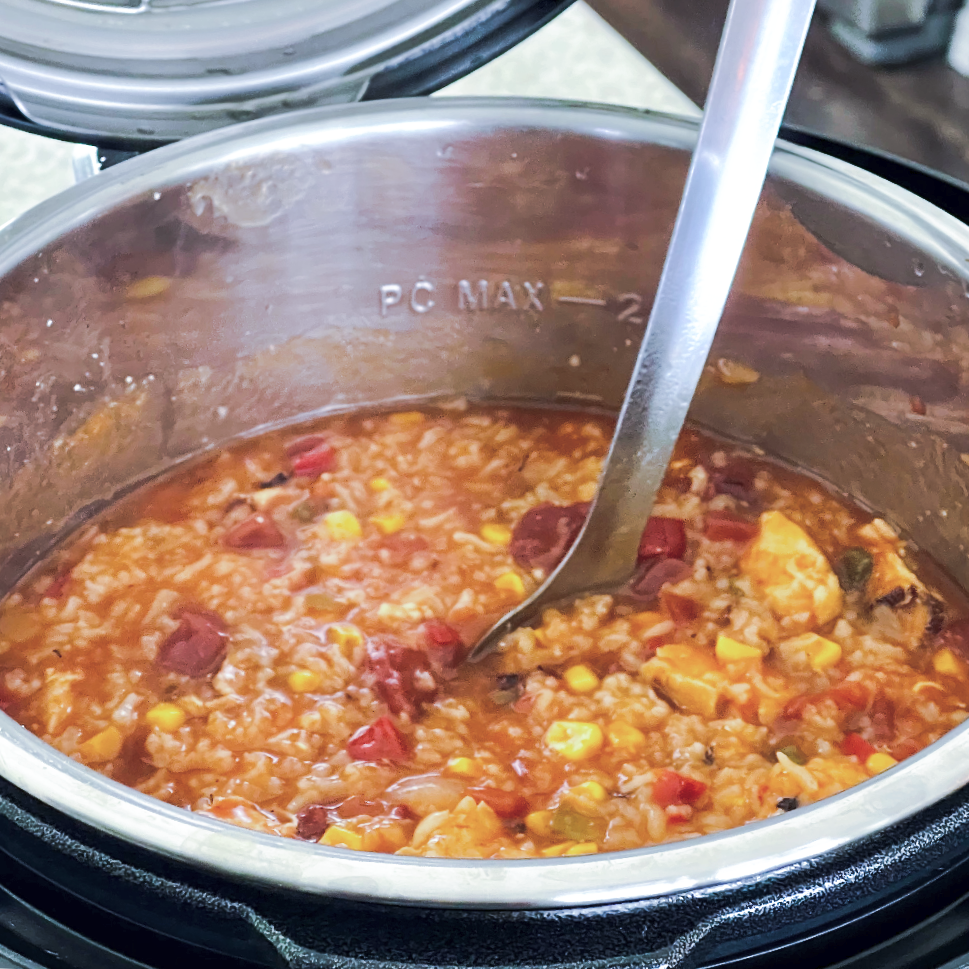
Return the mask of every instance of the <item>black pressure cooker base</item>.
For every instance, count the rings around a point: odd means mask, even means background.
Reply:
[[[758,880],[614,905],[542,911],[478,911],[417,908],[312,897],[232,882],[162,859],[69,820],[0,781],[0,943],[12,965],[86,969],[204,966],[208,969],[267,967],[366,969],[436,966],[684,967],[709,967],[805,969],[836,965],[858,969],[932,969],[969,950],[969,792],[964,791],[889,830],[813,861],[784,868]]]

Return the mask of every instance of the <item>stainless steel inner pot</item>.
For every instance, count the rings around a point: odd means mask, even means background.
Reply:
[[[419,400],[455,406],[460,399],[616,409],[644,326],[696,131],[693,123],[661,116],[553,102],[422,100],[310,111],[209,133],[125,163],[45,203],[0,232],[0,586],[4,592],[57,541],[133,484],[240,435],[334,410]],[[696,421],[810,470],[885,515],[966,584],[969,519],[969,229],[921,200],[873,176],[808,150],[780,144],[736,288],[693,411]],[[319,894],[447,906],[546,907],[612,902],[739,880],[819,854],[884,828],[969,782],[969,736],[965,727],[881,777],[789,816],[678,844],[593,857],[520,862],[443,861],[362,854],[265,836],[193,815],[129,790],[54,751],[6,716],[0,716],[0,775],[65,814],[172,858],[227,875]],[[726,384],[717,373],[721,359],[746,363],[762,374],[753,385]]]

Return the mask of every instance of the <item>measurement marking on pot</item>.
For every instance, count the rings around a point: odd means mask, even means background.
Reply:
[[[607,307],[607,300],[590,298],[561,296],[557,298],[557,302],[561,304],[572,304],[599,307]]]
[[[463,278],[454,283],[454,303],[448,296],[451,283],[440,287],[425,277],[420,277],[414,284],[389,283],[379,286],[378,293],[381,317],[393,312],[411,312],[422,316],[436,309],[445,310],[453,308],[467,313],[511,311],[539,314],[544,313],[550,301],[566,307],[571,305],[605,310],[615,317],[618,322],[641,325],[645,322],[641,312],[644,300],[639,293],[628,292],[607,298],[576,296],[552,296],[548,285],[542,281],[517,281],[506,278],[496,280]]]

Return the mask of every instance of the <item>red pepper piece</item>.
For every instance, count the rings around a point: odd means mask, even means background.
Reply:
[[[434,668],[440,671],[453,671],[459,666],[467,649],[459,633],[453,627],[439,619],[425,621],[418,629],[418,634],[425,645],[425,649]]]
[[[386,551],[386,562],[393,567],[399,567],[407,564],[414,555],[429,548],[429,541],[421,535],[413,533],[403,532],[384,537],[381,545]]]
[[[540,568],[549,572],[557,566],[573,543],[581,530],[590,507],[589,503],[578,503],[567,506],[539,505],[526,512],[514,527],[509,550],[514,561],[524,568]]]
[[[529,810],[529,805],[526,799],[521,795],[494,788],[478,787],[466,789],[466,794],[471,796],[475,801],[488,804],[498,817],[506,819],[520,818],[525,816]]]
[[[180,619],[179,626],[160,647],[157,658],[158,665],[167,670],[194,678],[208,677],[218,671],[225,657],[228,637],[223,620],[216,614],[203,610],[185,609],[176,617]]]
[[[430,661],[426,653],[406,646],[389,636],[380,636],[369,639],[367,645],[367,670],[375,689],[394,714],[406,713],[412,718],[416,716],[420,706],[433,700],[437,692],[437,682],[430,668]]]
[[[703,794],[708,787],[705,783],[685,776],[671,770],[663,769],[654,784],[652,795],[653,801],[661,807],[665,808],[672,805],[687,804],[692,806]]]
[[[292,468],[294,476],[304,478],[313,478],[335,469],[337,456],[335,449],[328,443],[324,442],[309,450],[297,454],[292,460]]]
[[[759,533],[759,525],[722,511],[708,513],[706,518],[704,532],[705,536],[713,541],[729,541],[741,543],[745,543],[753,539]]]
[[[282,547],[285,543],[285,537],[273,519],[261,513],[257,513],[234,526],[226,533],[223,539],[223,543],[230,548],[243,549],[253,549]]]
[[[285,447],[286,454],[291,460],[299,455],[312,450],[328,440],[323,434],[312,434],[303,436],[287,443]]]
[[[408,751],[403,737],[389,718],[383,715],[371,724],[358,730],[347,742],[347,752],[357,760],[372,762],[385,760],[393,762],[401,762],[407,759]]]
[[[847,733],[842,741],[840,745],[840,749],[843,754],[850,756],[856,756],[862,764],[877,750],[873,746],[860,735],[856,733]]]
[[[648,520],[640,541],[637,558],[640,562],[658,557],[674,559],[682,559],[686,551],[686,536],[684,522],[680,519],[657,516],[651,516]]]
[[[969,618],[955,620],[946,625],[934,639],[934,649],[947,648],[964,660],[969,661]]]

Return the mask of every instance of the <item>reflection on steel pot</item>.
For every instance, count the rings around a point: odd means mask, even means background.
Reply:
[[[6,590],[59,539],[134,484],[240,435],[326,411],[452,397],[614,409],[621,398],[647,316],[695,134],[692,123],[626,112],[538,102],[480,101],[319,110],[215,132],[122,165],[43,205],[0,233],[0,494],[0,587]],[[969,504],[969,392],[968,229],[920,200],[874,177],[804,150],[781,146],[693,418],[809,469],[887,516],[965,583]],[[0,773],[22,790],[67,815],[194,868],[310,893],[444,906],[551,907],[641,899],[748,878],[849,845],[935,803],[969,781],[969,735],[961,728],[888,774],[787,817],[684,843],[612,855],[525,863],[419,860],[333,850],[236,829],[159,803],[81,767],[5,718],[0,726]],[[836,216],[874,225],[884,244],[925,261],[914,286],[870,276],[822,246],[791,214],[790,200],[801,195]]]

